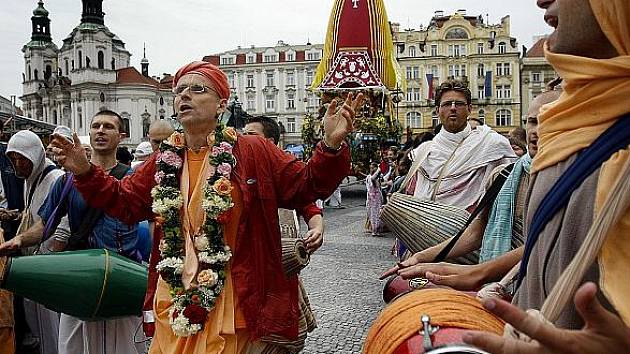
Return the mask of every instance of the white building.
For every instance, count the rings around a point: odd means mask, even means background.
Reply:
[[[252,115],[264,115],[276,117],[279,124],[286,130],[283,139],[285,144],[292,143],[298,144],[302,142],[301,135],[302,118],[308,113],[316,113],[320,105],[319,97],[306,89],[311,85],[318,65],[322,55],[323,44],[289,45],[280,40],[275,47],[261,47],[239,48],[222,53],[207,56],[202,59],[217,65],[227,74],[232,92],[232,100],[238,98],[246,112]]]
[[[37,8],[33,11],[31,40],[23,48],[25,64],[23,78],[23,94],[21,98],[25,116],[57,125],[62,124],[70,127],[80,135],[87,135],[90,121],[94,114],[103,109],[108,109],[119,113],[125,121],[128,138],[122,142],[126,145],[135,145],[147,138],[149,125],[152,120],[169,118],[173,111],[173,95],[170,90],[172,78],[166,75],[160,80],[150,77],[148,71],[149,63],[145,56],[141,63],[142,73],[130,66],[131,53],[126,50],[124,42],[105,26],[101,0],[82,0],[82,16],[81,21],[64,40],[60,49],[53,43],[50,33],[50,24],[49,13],[40,0]]]

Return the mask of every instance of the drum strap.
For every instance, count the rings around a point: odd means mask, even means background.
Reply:
[[[471,214],[465,224],[460,230],[438,254],[433,261],[435,263],[441,262],[448,258],[449,254],[463,234],[464,232],[472,222],[479,214],[483,210],[491,205],[506,181],[514,166],[514,162],[503,168],[484,195],[480,202]]]

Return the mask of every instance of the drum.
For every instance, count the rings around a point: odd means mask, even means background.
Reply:
[[[407,247],[411,253],[415,253],[436,245],[456,235],[465,225],[470,215],[466,210],[453,206],[430,201],[421,200],[412,196],[400,193],[394,193],[383,209],[381,219],[389,228]],[[476,251],[454,259],[457,264],[477,264],[479,252]]]
[[[20,257],[9,259],[5,270],[0,276],[0,287],[41,304],[54,311],[61,312],[85,320],[96,320],[133,315],[140,315],[147,286],[147,267],[105,249],[86,250]]]
[[[301,239],[291,238],[281,238],[282,254],[282,264],[286,277],[298,274],[303,268],[307,266],[310,260],[310,256],[307,250],[305,242]]]
[[[504,322],[493,314],[485,310],[479,301],[474,296],[450,289],[433,288],[417,291],[411,291],[400,296],[384,308],[370,328],[363,350],[363,354],[403,354],[474,353],[479,354],[484,352],[478,349],[463,344],[462,337],[467,330],[475,330],[486,331],[500,335],[503,333]]]
[[[435,288],[442,288],[442,286],[435,285],[424,278],[403,279],[401,276],[395,275],[388,278],[383,288],[383,299],[386,304],[388,304],[400,296],[415,290]]]

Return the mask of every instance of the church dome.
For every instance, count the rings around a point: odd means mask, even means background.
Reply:
[[[33,15],[35,16],[42,17],[46,17],[50,14],[49,13],[44,7],[44,4],[42,0],[40,0],[38,3],[38,7],[33,11]]]

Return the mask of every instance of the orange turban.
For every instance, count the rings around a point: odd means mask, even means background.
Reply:
[[[210,63],[203,61],[195,61],[180,68],[175,75],[173,82],[173,86],[174,88],[181,77],[187,74],[198,74],[205,77],[211,81],[214,89],[221,99],[228,99],[230,95],[229,85],[225,73],[216,66]]]

